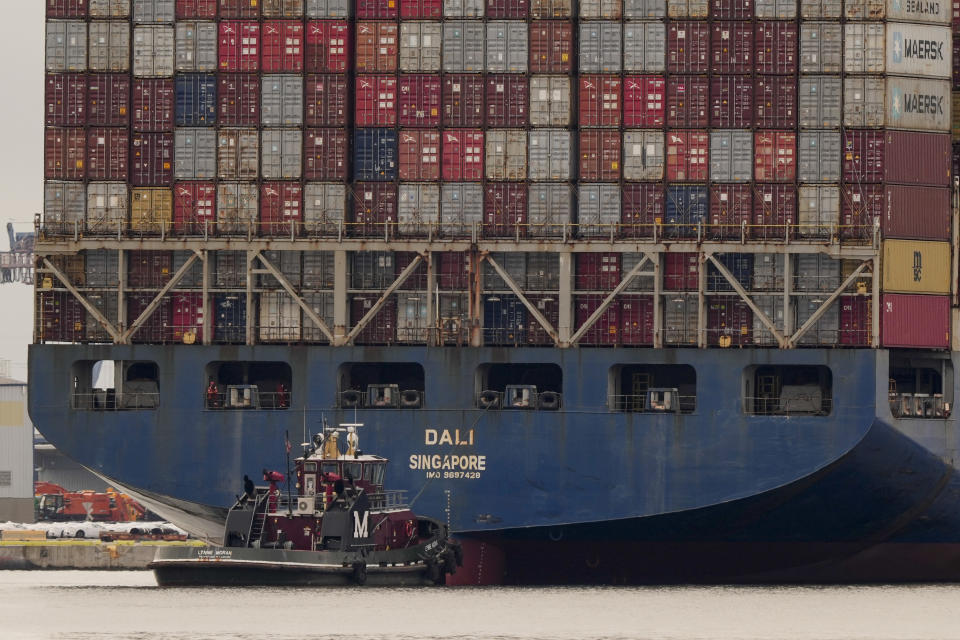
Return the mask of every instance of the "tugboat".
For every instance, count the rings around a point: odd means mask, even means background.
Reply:
[[[224,531],[225,547],[209,548],[160,547],[150,566],[160,586],[333,585],[357,584],[400,586],[443,584],[463,561],[460,546],[449,538],[448,526],[436,519],[416,515],[404,501],[404,492],[384,490],[384,478],[388,459],[363,453],[358,447],[358,424],[344,424],[337,428],[327,427],[304,445],[304,455],[295,460],[296,495],[282,495],[278,484],[286,479],[283,473],[264,469],[263,475],[269,486],[249,487],[229,510]],[[339,442],[341,434],[345,435],[346,452],[342,454]]]

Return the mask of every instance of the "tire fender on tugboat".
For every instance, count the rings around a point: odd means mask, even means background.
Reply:
[[[367,577],[366,562],[356,562],[352,564],[353,574],[353,580],[358,586],[362,586],[365,584]]]

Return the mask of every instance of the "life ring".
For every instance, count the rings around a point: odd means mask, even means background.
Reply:
[[[400,402],[401,406],[409,408],[417,408],[421,406],[421,399],[420,392],[416,390],[403,390],[400,395]]]
[[[356,407],[360,406],[362,397],[359,391],[355,390],[347,390],[341,393],[341,406],[346,407]]]
[[[539,408],[546,410],[555,410],[559,409],[560,403],[560,396],[558,393],[551,391],[544,391],[539,394]]]
[[[415,531],[415,522],[412,520],[406,520],[404,524],[404,534],[408,540],[412,539]]]
[[[358,586],[362,586],[366,583],[367,575],[366,564],[363,562],[355,562],[352,567],[353,571],[353,580]]]
[[[499,407],[500,401],[499,395],[497,392],[490,390],[483,390],[479,397],[479,403],[481,408],[495,408]]]

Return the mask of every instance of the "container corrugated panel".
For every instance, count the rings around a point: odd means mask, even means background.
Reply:
[[[844,15],[847,19],[854,20],[877,20],[885,18],[885,0],[846,0],[844,10]]]
[[[750,73],[753,68],[754,40],[754,29],[751,23],[728,21],[717,21],[712,24],[711,35],[711,69],[712,73],[735,74]]]
[[[323,321],[331,331],[334,325],[334,309],[335,299],[333,293],[323,293],[309,292],[303,294],[304,303]],[[306,342],[326,343],[329,339],[305,312],[302,317],[302,339]]]
[[[804,183],[829,182],[837,183],[840,179],[840,131],[800,131],[798,139],[797,148],[797,180]]]
[[[132,233],[136,235],[158,235],[162,233],[169,233],[172,228],[173,210],[172,190],[168,188],[133,188],[131,195],[131,204],[130,227]]]
[[[221,21],[219,25],[218,50],[219,70],[223,72],[254,72],[259,70],[260,54],[260,23],[249,21]]]
[[[518,345],[525,342],[525,331],[528,320],[527,308],[512,294],[488,296],[484,297],[483,321],[483,327],[484,345]]]
[[[950,82],[946,80],[937,80],[891,77],[886,80],[886,103],[888,108],[885,113],[886,123],[889,128],[932,131],[949,131],[951,118],[950,114],[951,108]]]
[[[305,289],[333,289],[335,284],[335,257],[333,252],[315,251],[303,251],[303,271],[302,284]]]
[[[98,291],[87,293],[86,298],[91,305],[112,325],[116,325],[118,316],[118,299],[115,291]],[[110,342],[112,339],[104,326],[99,323],[90,312],[86,312],[83,324],[85,330],[84,337],[86,342]]]
[[[878,23],[855,22],[846,24],[844,31],[844,70],[848,73],[885,73],[885,25]]]
[[[755,0],[755,14],[758,19],[792,19],[797,17],[797,0]]]
[[[566,184],[531,184],[529,188],[528,209],[529,231],[530,235],[536,237],[558,237],[563,235],[563,227],[573,222],[572,214],[573,210],[572,187]],[[535,255],[552,255],[550,254],[531,254],[531,257]]]
[[[711,238],[718,239],[739,239],[750,234],[749,226],[752,222],[753,208],[753,194],[752,187],[748,185],[726,184],[715,184],[710,186],[710,201],[709,210],[710,220],[709,233]]]
[[[128,176],[128,130],[121,128],[102,128],[98,127],[89,129],[87,133],[87,178],[93,180],[126,180]]]
[[[635,268],[638,263],[645,259],[645,254],[641,253],[626,252],[622,254],[621,263],[621,272],[624,279]],[[653,277],[650,275],[636,275],[626,287],[624,291],[653,291]],[[641,268],[640,273],[653,273],[653,267],[651,264],[647,264]],[[652,306],[652,297],[650,300]]]
[[[785,131],[765,130],[756,132],[754,142],[755,167],[754,176],[757,181],[772,182],[792,182],[796,176],[796,153],[797,133]]]
[[[443,23],[443,59],[442,64],[444,72],[480,72],[484,70],[485,54],[485,32],[483,23],[467,21],[448,21]],[[482,0],[475,0],[480,5],[482,10]],[[449,15],[446,11],[447,0],[445,0],[445,15]]]
[[[536,18],[570,18],[573,14],[571,0],[531,0],[531,17]]]
[[[436,259],[437,283],[440,290],[463,290],[469,288],[470,276],[470,256],[463,252],[441,252],[436,254]]]
[[[429,233],[436,235],[440,219],[440,190],[439,185],[407,184],[400,184],[398,191],[398,233],[404,235],[425,236]]]
[[[85,18],[87,15],[87,5],[86,0],[47,0],[46,5],[46,15],[48,19],[53,18]]]
[[[614,300],[596,321],[583,335],[580,340],[580,344],[589,345],[614,345],[619,343],[620,308],[620,301]],[[581,326],[599,307],[605,296],[597,294],[587,294],[574,296],[575,318],[576,326]]]
[[[828,238],[836,236],[838,230],[840,202],[840,194],[838,185],[800,185],[798,199],[798,232],[801,237],[813,237]]]
[[[749,20],[754,17],[754,11],[753,0],[711,0],[710,5],[710,13],[713,17],[723,19]]]
[[[245,342],[246,334],[246,317],[247,313],[245,296],[236,294],[216,294],[213,303],[214,329],[213,342],[224,344],[241,344]]]
[[[260,165],[262,178],[275,180],[284,179],[297,179],[301,177],[303,144],[302,131],[295,129],[264,129],[261,134],[262,138]]]
[[[947,160],[952,154],[949,134],[919,133],[915,132],[854,130],[848,128],[843,135],[843,180],[848,183],[873,182],[886,182],[908,184],[923,184],[933,186],[946,186],[950,184],[950,169]]]
[[[170,337],[172,341],[177,343],[181,342],[185,343],[202,344],[204,315],[202,294],[192,293],[176,293],[171,296],[171,314]]]
[[[172,26],[135,26],[134,30],[132,47],[133,51],[133,75],[139,77],[170,77],[174,75],[175,59],[175,34]]]
[[[801,128],[831,128],[840,127],[842,90],[840,77],[827,76],[806,76],[799,79],[799,123]]]
[[[517,21],[492,21],[487,23],[486,46],[486,71],[494,73],[525,73],[528,68],[528,30],[525,22]],[[439,42],[438,44],[438,59],[439,57]]]
[[[754,301],[757,306],[773,323],[776,328],[782,333],[784,330],[784,318],[783,295],[778,296],[755,296]],[[777,342],[773,335],[767,328],[755,313],[754,317],[753,340],[755,345],[772,346],[776,346]]]
[[[160,288],[168,282],[172,274],[172,251],[130,251],[127,255],[127,282],[129,286],[136,288]]]
[[[950,189],[893,185],[886,185],[884,189],[881,222],[884,238],[895,238],[937,240],[947,241],[950,237]],[[867,221],[872,228],[872,217]]]
[[[762,76],[757,78],[755,84],[754,106],[755,126],[763,128],[793,128],[797,126],[798,99],[796,82],[793,77],[779,76]]]
[[[572,143],[570,131],[550,129],[535,129],[529,132],[529,179],[537,181],[567,181],[571,180],[572,154]],[[512,172],[509,151],[507,157],[507,180]],[[488,152],[487,158],[488,168],[491,160]],[[522,172],[518,171],[519,180],[523,178]],[[488,132],[488,146],[490,137],[492,132]],[[617,152],[619,152],[619,140],[617,140]]]
[[[621,0],[581,0],[578,6],[580,18],[597,19],[616,20],[620,18],[622,9]]]
[[[120,74],[90,74],[87,91],[88,105],[88,124],[94,126],[128,126],[130,119],[130,94],[131,80],[129,76]]]
[[[304,89],[302,76],[286,74],[263,75],[261,86],[262,93],[261,106],[261,124],[268,126],[283,126],[300,125],[303,121],[303,101]]]
[[[527,218],[527,188],[526,184],[508,183],[488,183],[484,189],[483,233],[491,237],[512,237],[525,235]]]
[[[91,235],[115,235],[126,226],[128,217],[128,186],[124,183],[104,183],[89,183],[87,189],[86,232]]]
[[[120,72],[129,70],[130,54],[130,26],[127,22],[111,21],[107,22],[90,22],[88,37],[88,69],[92,71],[101,71]]]
[[[623,77],[623,99],[622,118],[624,127],[663,127],[665,123],[666,91],[666,80],[660,76],[628,76]]]
[[[217,149],[218,177],[222,179],[257,179],[259,168],[259,135],[255,129],[219,129]]]
[[[45,86],[45,126],[84,126],[87,121],[87,80],[83,74],[70,73],[68,74],[47,74]]]
[[[305,52],[304,31],[304,26],[302,22],[288,20],[264,21],[261,30],[261,71],[269,72],[301,73],[304,69]]]
[[[355,178],[359,180],[376,180],[391,181],[397,179],[397,132],[389,129],[355,129],[354,134],[354,161],[353,165]]]
[[[623,133],[623,176],[625,180],[631,181],[654,180],[662,180],[664,175],[664,137],[662,131],[654,130],[628,130]]]
[[[175,53],[176,57],[175,65],[178,72],[192,72],[215,71],[217,67],[217,25],[213,22],[177,22],[175,31],[176,45]]]
[[[397,341],[401,343],[414,344],[424,344],[427,340],[428,329],[434,325],[433,319],[427,316],[427,296],[423,294],[398,294],[397,299]]]
[[[623,42],[622,23],[602,20],[593,22],[581,22],[579,26],[579,38],[578,47],[579,67],[580,73],[619,73],[622,69],[622,48]]]
[[[395,276],[394,254],[390,252],[357,251],[351,255],[350,286],[355,289],[373,289],[384,288],[392,284]]]
[[[484,122],[484,81],[482,77],[477,75],[463,74],[456,75],[447,74],[443,75],[442,98],[443,127],[481,127]]]
[[[526,76],[515,74],[488,74],[485,81],[486,91],[486,123],[488,127],[525,127],[528,121],[530,106],[530,80]]]
[[[698,302],[695,296],[678,295],[666,297],[664,303],[664,317],[663,338],[664,344],[695,346],[698,342],[697,330],[698,318]]]
[[[912,240],[885,240],[883,244],[883,280],[882,284],[884,292],[910,293],[949,294],[950,288],[951,249],[950,243]]]
[[[800,0],[800,14],[802,18],[806,20],[829,19],[836,19],[840,18],[842,14],[843,4],[842,0]]]
[[[220,250],[215,253],[214,266],[214,283],[217,288],[233,288],[244,287],[246,283],[246,264],[247,256],[245,251],[226,251]]]
[[[578,118],[580,127],[619,127],[622,113],[621,102],[622,81],[619,76],[603,75],[579,77],[579,105]]]
[[[176,125],[181,126],[210,126],[216,123],[217,109],[217,82],[215,74],[178,74],[176,80]]]
[[[353,189],[353,223],[349,230],[352,234],[367,237],[384,237],[386,233],[397,221],[397,185],[390,183],[384,183],[372,182],[370,183],[355,183]]]
[[[840,230],[841,238],[848,239],[871,240],[874,235],[874,221],[883,221],[887,210],[885,193],[882,185],[874,184],[857,184],[855,185],[843,185],[841,196],[841,209]],[[909,218],[911,223],[921,216],[901,216],[899,207],[893,210],[892,218],[898,222]],[[925,188],[894,186],[894,190],[913,189],[923,192]],[[910,201],[909,207],[913,208],[913,201]],[[930,191],[941,191],[935,188]],[[884,229],[884,237],[888,235]]]
[[[711,107],[710,118],[711,126],[717,128],[741,128],[751,126],[754,120],[754,86],[752,78],[748,76],[714,76],[711,80]]]
[[[84,230],[84,224],[86,204],[86,190],[84,184],[79,182],[63,182],[47,181],[44,186],[44,213],[43,220],[45,233],[52,235],[67,235],[82,234]]]
[[[800,337],[798,344],[809,346],[829,346],[839,344],[839,304],[835,300],[806,333]],[[796,319],[795,328],[801,328],[818,308],[825,302],[825,298],[816,297],[812,298],[804,297],[798,297],[795,303]]]
[[[839,73],[843,65],[842,28],[839,23],[819,22],[803,22],[800,29],[800,73]]]
[[[882,127],[885,120],[885,103],[886,83],[883,77],[848,77],[844,79],[843,121],[844,127]]]
[[[484,166],[484,132],[480,130],[463,129],[459,130],[448,130],[443,131],[442,138],[442,175],[444,181],[481,180],[483,176]]]
[[[753,136],[751,132],[735,130],[727,131],[715,131],[710,132],[710,181],[715,182],[747,182],[751,180],[753,167],[753,152],[752,148]]]
[[[469,236],[475,226],[483,221],[483,193],[482,186],[478,183],[468,183],[444,182],[441,186],[441,233],[447,237]]]
[[[753,234],[759,238],[771,238],[784,239],[793,235],[796,218],[797,198],[796,186],[792,185],[758,184],[755,191],[754,208]]]
[[[368,72],[391,73],[396,72],[398,65],[399,37],[398,28],[395,23],[367,22],[356,22],[356,45],[355,68],[357,72]]]
[[[570,78],[562,76],[538,76],[530,77],[530,124],[534,126],[566,126],[570,124],[571,116],[571,85]]]
[[[571,73],[573,62],[575,57],[573,53],[573,28],[571,22],[550,20],[531,22],[529,33],[529,69],[531,73]]]
[[[172,184],[174,143],[174,137],[172,133],[137,133],[132,136],[131,164],[132,184],[136,186],[164,186]]]
[[[597,290],[608,291],[612,290],[620,283],[621,275],[621,253],[581,253],[576,255],[574,284],[577,291],[592,291]]]
[[[578,187],[578,203],[577,216],[578,232],[581,237],[611,237],[616,235],[618,231],[620,214],[620,188],[616,185],[580,183]]]
[[[671,76],[667,80],[666,125],[671,128],[706,128],[708,124],[708,116],[709,90],[707,78],[699,76]]]
[[[391,127],[396,125],[397,113],[397,80],[395,76],[379,75],[364,75],[355,77],[355,97],[354,124],[359,127],[368,127],[372,126]]]
[[[795,256],[794,271],[794,290],[799,291],[832,293],[840,284],[842,261],[834,259],[824,254],[799,254]]]
[[[559,323],[559,307],[557,297],[552,295],[527,296],[530,303],[535,306],[540,314],[544,316],[551,325],[556,328]],[[526,343],[532,345],[554,345],[553,340],[532,314],[528,314],[528,319],[526,329]]]
[[[693,18],[707,18],[709,10],[709,4],[708,0],[666,0],[667,6],[667,15],[671,18],[682,18],[686,17]]]
[[[701,131],[669,131],[666,136],[666,172],[668,181],[704,181],[708,180],[709,164],[708,160],[709,148],[709,134]]]
[[[126,18],[130,16],[130,0],[89,0],[89,13],[90,17],[111,18]]]
[[[846,295],[839,298],[840,309],[839,314],[840,329],[839,334],[839,345],[865,347],[870,345],[872,328],[869,300],[865,297],[850,295]]]
[[[80,180],[86,176],[86,136],[84,128],[47,128],[45,132],[45,170],[44,177],[50,179]]]
[[[620,343],[625,345],[642,346],[652,346],[654,338],[654,308],[652,296],[625,296],[620,299]]]
[[[710,43],[709,27],[706,22],[681,21],[671,23],[668,30],[667,39],[667,71],[671,73],[706,73],[708,69],[708,62]]]
[[[115,287],[119,284],[118,252],[109,250],[87,250],[85,254],[85,282],[88,287]]]
[[[396,0],[356,0],[356,14],[359,19],[367,19],[396,20],[398,16],[398,9]]]
[[[79,301],[71,293],[51,292],[40,291],[35,306],[35,325],[38,341],[49,342],[82,342],[85,334],[85,315],[84,310]]]
[[[252,74],[220,74],[217,93],[219,106],[219,124],[225,126],[257,126],[260,122],[260,81],[259,76]]]
[[[615,181],[619,180],[621,171],[621,137],[619,131],[600,129],[588,130],[584,129],[579,132],[579,180],[588,182]],[[533,158],[534,148],[531,146],[531,162]],[[540,179],[535,177],[531,171],[531,179]]]
[[[307,183],[304,187],[304,230],[306,234],[311,236],[324,235],[336,235],[340,227],[346,219],[346,186],[342,184],[320,183]]]
[[[400,26],[399,59],[399,69],[404,72],[439,72],[441,67],[441,49],[442,27],[440,23],[403,21]]]
[[[175,133],[175,167],[174,176],[178,179],[194,180],[199,179],[210,179],[216,177],[216,132],[211,128],[201,128],[197,129],[178,129]]]
[[[82,71],[87,70],[87,24],[81,21],[48,21],[46,25],[46,70],[55,72]]]
[[[211,182],[179,182],[174,187],[174,233],[180,235],[197,235],[205,233],[214,233],[216,229],[216,186]]]
[[[624,237],[635,238],[652,238],[654,234],[654,227],[665,219],[665,197],[664,190],[661,184],[643,183],[645,184],[624,184],[622,192],[622,203],[620,235]]]
[[[307,72],[332,73],[346,73],[351,52],[351,31],[350,26],[346,21],[336,20],[313,20],[307,22],[305,40],[305,68]]]
[[[709,299],[706,310],[706,330],[707,344],[712,345],[735,346],[751,345],[753,341],[753,312],[743,300],[735,296],[717,296]]]
[[[133,118],[132,127],[134,131],[155,132],[169,131],[173,129],[176,109],[176,95],[174,81],[170,79],[134,79],[133,84]]]
[[[302,188],[299,183],[279,182],[266,182],[261,184],[260,203],[260,234],[264,236],[272,236],[292,238],[299,234],[303,217],[302,194]],[[282,252],[294,255],[300,255],[296,252]]]
[[[623,71],[628,72],[649,72],[662,73],[666,68],[666,29],[662,22],[631,22],[624,23],[623,28],[624,39],[623,62]]]
[[[431,180],[431,181],[440,179],[441,133],[437,131],[427,130],[408,129],[399,131],[398,151],[399,155],[399,179],[412,181]]]
[[[190,19],[194,18],[213,19],[217,16],[217,0],[176,0],[176,17],[179,19]]]
[[[527,273],[527,254],[520,252],[494,252],[490,256],[507,274],[518,286],[522,287],[526,281]],[[485,261],[482,266],[483,282],[483,288],[487,291],[506,291],[510,290],[504,279],[499,275],[489,262]]]
[[[666,199],[666,214],[663,233],[666,237],[694,237],[698,235],[698,230],[710,220],[708,216],[709,200],[706,186],[678,186],[672,185],[667,188]]]
[[[890,22],[880,27],[881,38],[885,27],[885,70],[882,59],[880,73],[885,72],[889,74],[902,76],[950,79],[952,74],[951,59],[952,44],[951,29],[946,26],[923,25]],[[872,54],[874,46],[868,34],[867,51]],[[848,23],[846,27],[848,39],[851,27]],[[868,58],[866,66],[871,66]]]
[[[783,254],[756,254],[754,258],[754,264],[752,288],[759,291],[773,291],[782,290],[784,283],[784,258]]]
[[[443,15],[443,4],[442,0],[408,0],[400,3],[400,9],[399,13],[401,20],[424,19],[440,19]],[[520,0],[525,5],[525,0]]]
[[[881,347],[900,347],[948,349],[950,344],[950,297],[945,296],[884,294],[881,299]]]
[[[256,184],[238,183],[225,183],[221,182],[218,186],[217,195],[217,234],[222,235],[242,235],[255,234],[259,211],[258,188]]]
[[[301,286],[302,263],[302,252],[296,251],[265,251],[261,254],[284,276],[293,288],[297,289]],[[277,289],[281,288],[279,281],[271,274],[260,274],[258,280],[258,286]],[[254,267],[260,267],[259,260]]]
[[[335,75],[307,75],[305,87],[305,126],[314,126],[327,127],[332,126],[345,127],[347,120],[347,103],[348,99],[346,77]]]
[[[202,263],[197,259],[191,266],[176,285],[176,289],[193,288],[200,288],[202,285]],[[191,251],[173,251],[171,270],[175,274],[183,265],[190,256],[195,254]]]
[[[528,0],[487,0],[486,7],[486,15],[490,18],[501,18],[526,19],[529,15],[529,5]]]
[[[398,122],[401,127],[436,127],[440,126],[441,98],[442,93],[440,75],[418,75],[402,75],[399,80],[398,115]]]

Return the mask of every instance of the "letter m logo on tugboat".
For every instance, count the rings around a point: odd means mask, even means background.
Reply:
[[[367,538],[369,535],[369,528],[368,524],[369,520],[369,512],[367,511],[362,512],[362,514],[358,511],[354,511],[353,514],[354,527],[353,536],[355,538]]]

